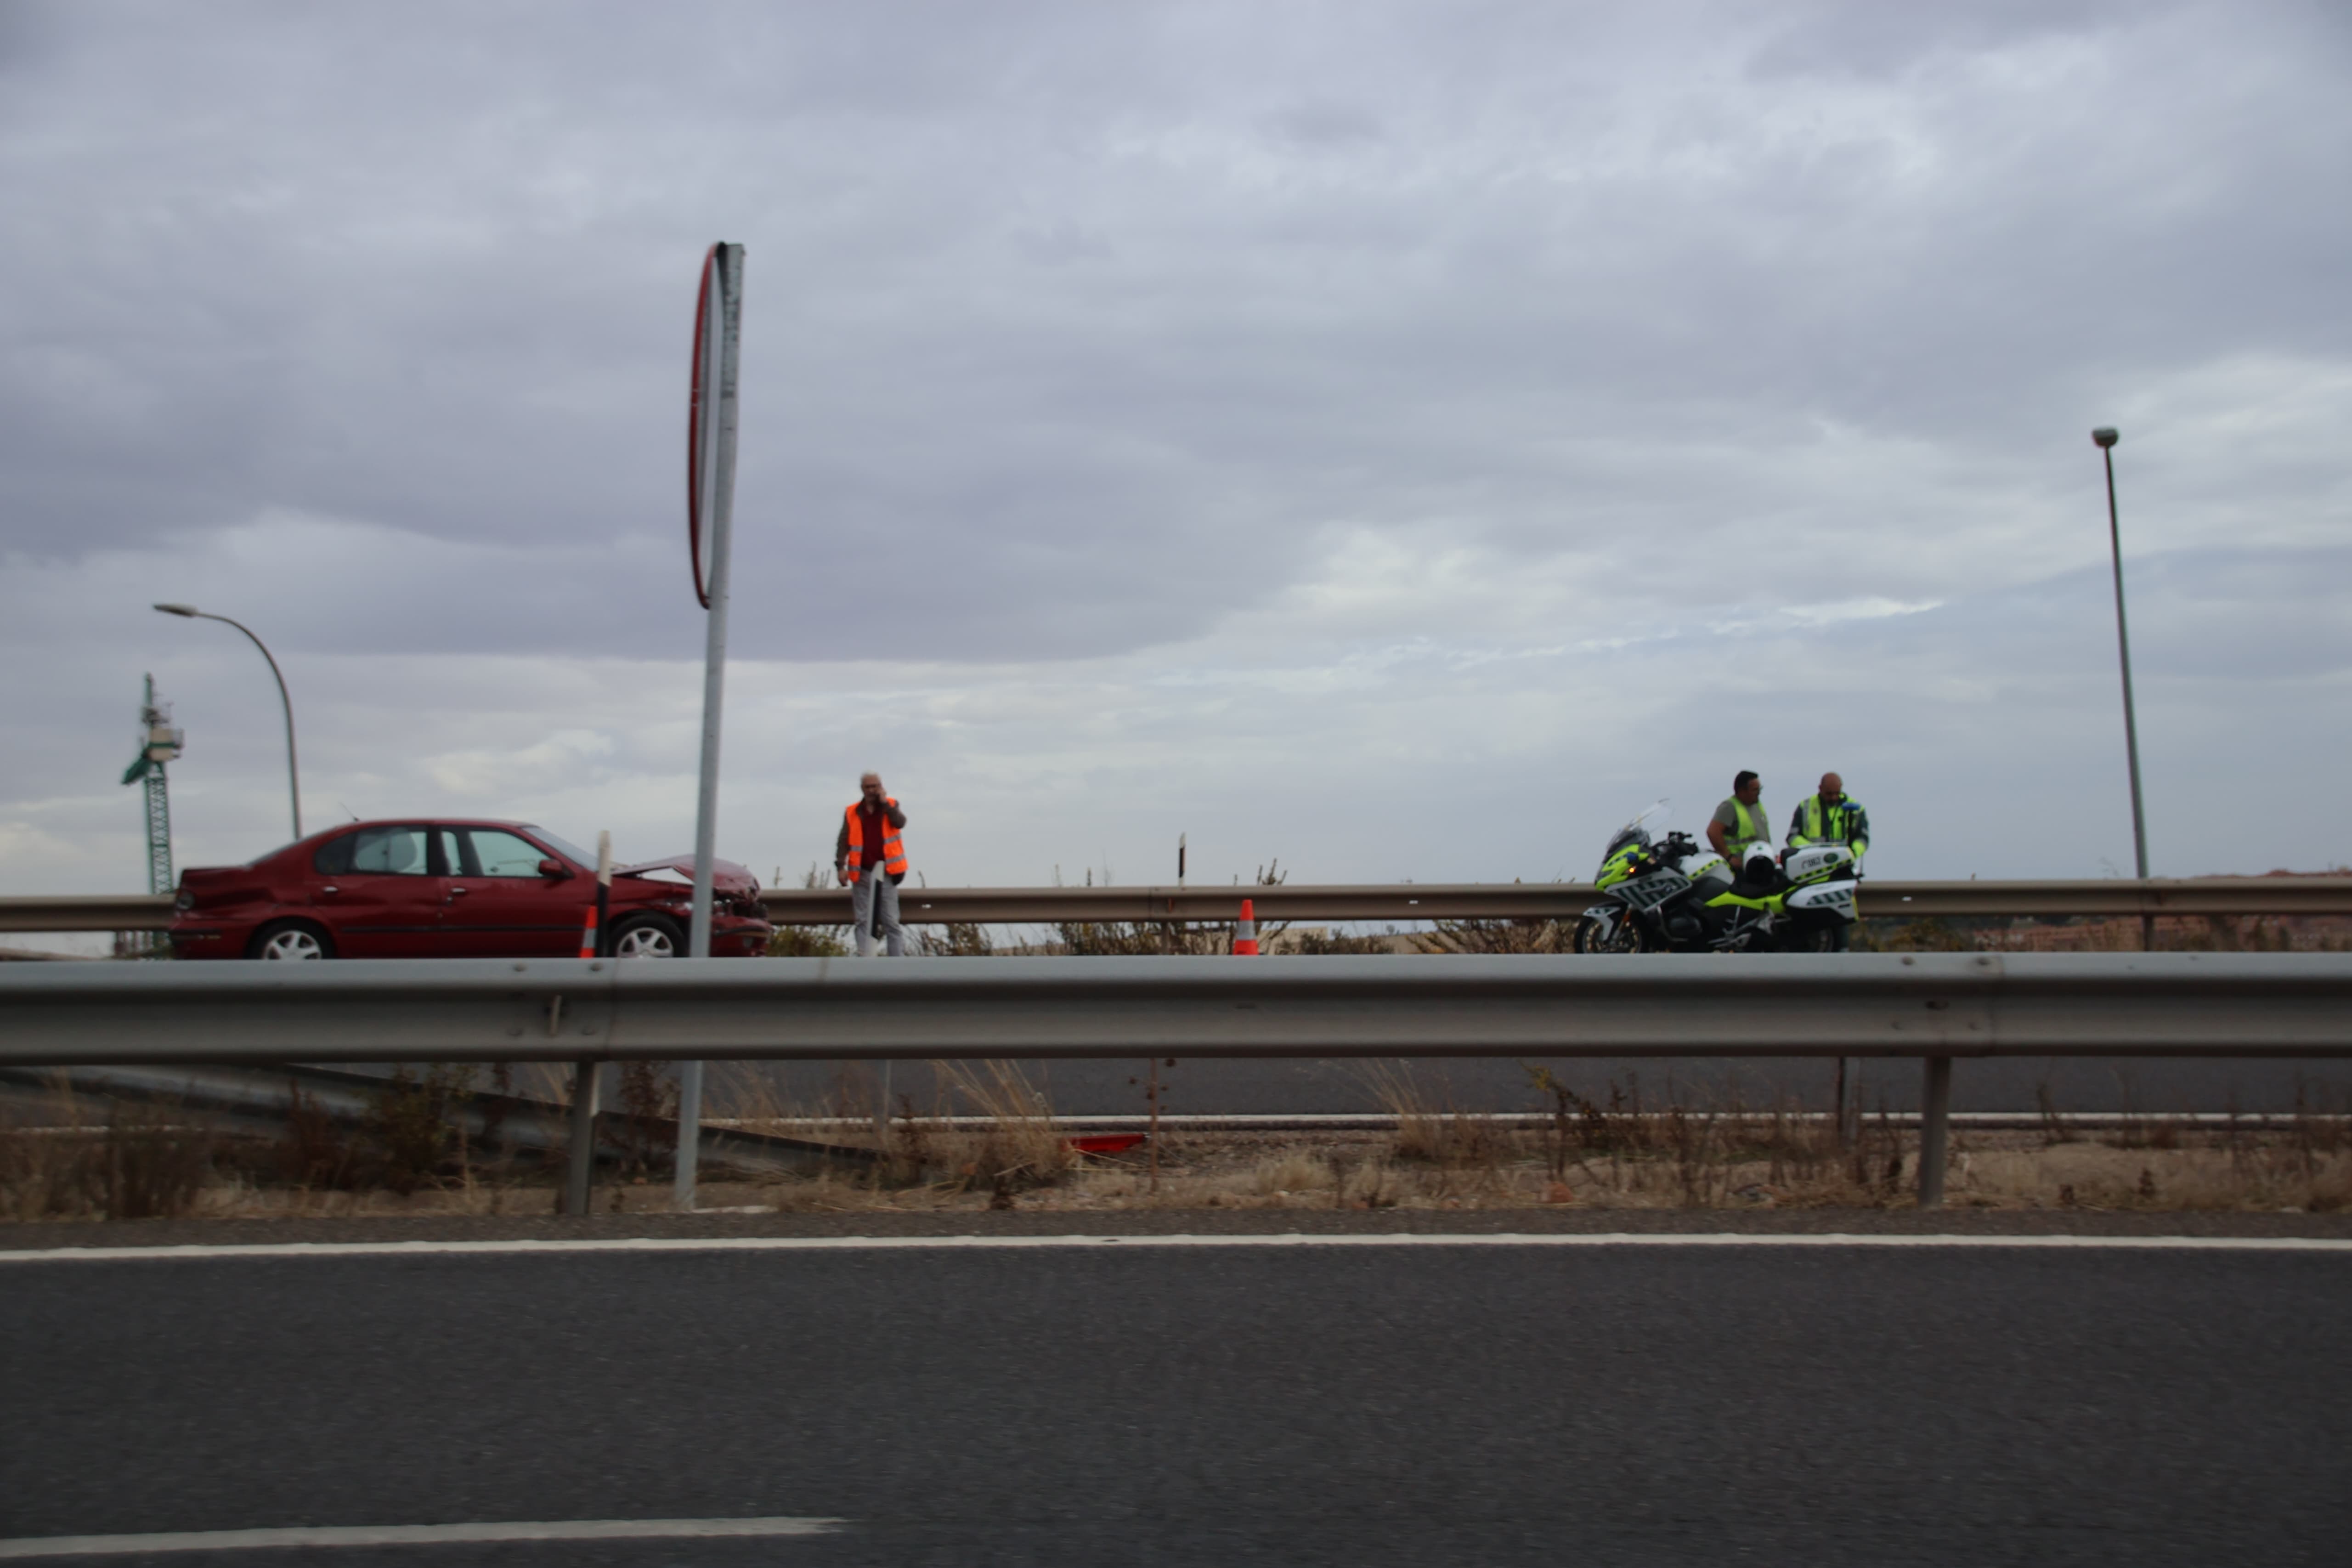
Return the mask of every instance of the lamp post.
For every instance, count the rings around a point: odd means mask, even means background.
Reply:
[[[184,617],[210,619],[229,625],[246,636],[261,653],[276,679],[284,710],[289,781],[289,795],[294,839],[302,837],[294,721],[289,696],[280,668],[266,646],[249,628],[229,617],[202,611],[184,604],[157,604],[152,606],[156,611]]]
[[[2102,450],[2107,494],[2122,689],[2134,836],[2137,878],[2145,885],[2149,876],[2146,841],[2140,767],[2137,742],[2136,718],[2129,653],[2112,450],[2120,437],[2116,428],[2101,426],[2091,433],[2095,444]],[[2153,916],[2144,910],[2141,917],[2143,952],[2152,948]]]

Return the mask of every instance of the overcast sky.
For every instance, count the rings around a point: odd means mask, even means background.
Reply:
[[[1439,4],[108,5],[0,6],[0,893],[143,889],[140,802],[120,784],[149,670],[189,735],[171,782],[181,865],[248,859],[289,837],[275,689],[234,631],[149,610],[182,599],[253,625],[282,660],[299,713],[308,823],[433,811],[519,817],[644,858],[691,847],[703,631],[684,559],[684,401],[697,264],[716,238],[748,247],[736,592],[719,850],[768,878],[824,859],[860,769],[877,767],[908,807],[913,863],[935,885],[1165,879],[1185,832],[1196,879],[1224,879],[1277,858],[1298,881],[1583,878],[1615,825],[1662,795],[1691,828],[1750,766],[1779,821],[1828,766],[1872,809],[1879,876],[2127,875],[2132,852],[2096,424],[2115,424],[2154,871],[2169,876],[2352,863],[2344,800],[2352,670],[2352,13],[2336,5]]]

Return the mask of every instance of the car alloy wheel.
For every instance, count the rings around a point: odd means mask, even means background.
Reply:
[[[314,932],[299,928],[290,928],[272,933],[260,946],[257,956],[265,960],[322,960],[325,956],[324,948]]]
[[[614,956],[625,959],[642,958],[673,958],[678,956],[677,945],[669,931],[658,925],[646,924],[633,927],[621,934],[614,944]]]

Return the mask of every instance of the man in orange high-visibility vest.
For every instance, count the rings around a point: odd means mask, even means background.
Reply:
[[[868,772],[861,779],[861,799],[845,808],[843,825],[836,841],[836,877],[852,889],[858,956],[873,956],[878,936],[888,956],[903,956],[904,939],[899,919],[898,888],[907,873],[908,864],[900,835],[908,817],[897,800],[886,795],[878,773]]]

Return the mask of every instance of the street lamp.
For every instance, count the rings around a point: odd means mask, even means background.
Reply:
[[[2112,451],[2120,436],[2114,427],[2099,427],[2091,432],[2095,444],[2102,450],[2109,507],[2111,545],[2137,872],[2137,879],[2145,885],[2148,877],[2140,768],[2137,742],[2136,719],[2129,654]],[[2142,912],[2143,952],[2152,948],[2153,915]]]
[[[230,625],[251,640],[268,663],[278,684],[284,710],[293,832],[296,840],[302,838],[294,721],[289,697],[280,668],[266,646],[249,628],[229,617],[202,611],[184,604],[157,604],[152,606],[156,611],[184,617],[210,619]]]

